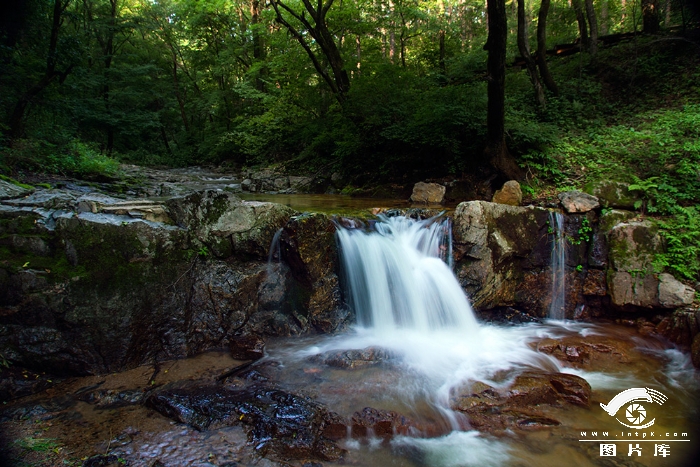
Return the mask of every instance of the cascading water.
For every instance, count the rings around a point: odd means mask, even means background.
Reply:
[[[373,328],[381,333],[390,333],[402,328],[425,332],[446,328],[462,331],[465,335],[475,332],[477,325],[473,312],[458,282],[445,262],[451,260],[450,219],[432,219],[421,222],[402,217],[381,218],[381,222],[375,224],[374,232],[368,233],[358,229],[338,229],[338,235],[351,304],[356,312],[359,325]]]
[[[553,211],[549,213],[549,221],[550,231],[553,236],[550,258],[551,276],[551,301],[548,314],[548,318],[560,320],[565,319],[566,301],[565,297],[566,293],[566,278],[565,274],[566,262],[566,238],[564,230],[564,217],[561,213]]]
[[[601,330],[596,325],[563,321],[515,326],[502,326],[478,323],[466,297],[450,267],[450,220],[437,218],[420,221],[399,217],[380,217],[368,230],[358,222],[349,227],[338,226],[337,237],[341,254],[344,282],[358,321],[353,330],[339,335],[311,338],[269,350],[282,364],[276,367],[302,390],[311,387],[319,400],[348,419],[365,407],[395,411],[432,428],[393,438],[389,444],[390,452],[378,448],[381,440],[366,439],[358,441],[349,434],[343,446],[354,453],[358,465],[436,466],[450,467],[507,465],[512,458],[519,459],[515,465],[561,465],[560,451],[554,448],[546,463],[531,459],[529,451],[521,455],[511,440],[495,439],[470,429],[466,416],[453,409],[455,397],[468,391],[477,380],[505,393],[522,371],[559,372],[573,373],[587,379],[595,390],[606,390],[602,398],[606,400],[622,388],[646,385],[634,377],[586,371],[568,366],[551,355],[537,351],[535,343],[545,339],[559,339],[565,336],[593,336]],[[383,360],[349,370],[341,370],[326,361],[326,356],[370,348],[383,350]],[[562,216],[553,215],[551,223],[563,241]],[[566,447],[577,454],[580,446]],[[563,251],[558,263],[564,269]],[[417,456],[420,462],[411,462]]]

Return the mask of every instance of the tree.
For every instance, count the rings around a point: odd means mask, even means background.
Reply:
[[[539,107],[545,108],[545,100],[544,91],[537,72],[537,67],[535,61],[530,54],[530,50],[524,4],[524,0],[518,0],[518,26],[517,39],[519,51],[525,61],[527,70],[535,92],[535,97]]]
[[[594,58],[597,52],[598,30],[598,24],[594,7],[593,0],[585,0],[586,17],[587,16],[590,33],[589,42],[589,52],[592,58]]]
[[[658,32],[660,27],[659,7],[658,0],[642,0],[641,2],[643,19],[643,32],[647,34],[653,34]]]
[[[75,64],[71,63],[62,70],[58,70],[58,51],[59,35],[62,24],[62,17],[71,0],[54,0],[48,48],[46,59],[44,72],[42,78],[22,94],[15,105],[9,123],[9,134],[11,139],[15,139],[21,137],[23,133],[23,121],[25,113],[29,104],[57,78],[61,84],[72,70]]]
[[[487,137],[485,155],[491,165],[502,178],[509,179],[522,179],[522,174],[513,157],[509,152],[505,140],[505,73],[506,69],[507,19],[505,4],[505,0],[488,0],[487,4],[488,18],[488,38],[484,48],[488,51],[487,68],[488,81],[487,90],[488,97],[487,112]]]
[[[340,51],[326,21],[327,14],[332,5],[334,0],[326,0],[325,4],[320,0],[315,8],[309,0],[303,0],[304,10],[299,11],[279,0],[271,0],[271,4],[275,10],[277,22],[283,25],[299,43],[306,52],[318,73],[328,85],[338,101],[341,105],[345,101],[350,87],[350,83]],[[304,32],[309,34],[320,50],[321,56],[312,48],[312,44],[306,38]],[[296,27],[288,17],[294,18],[298,22]],[[328,63],[325,67],[322,62],[323,58]],[[312,20],[306,18],[307,12]],[[330,73],[328,72],[327,65],[330,69]]]
[[[546,60],[546,31],[547,17],[550,5],[550,0],[542,0],[538,15],[537,40],[537,49],[536,60],[542,80],[547,88],[551,92],[557,97],[559,93],[558,88],[548,68]]]

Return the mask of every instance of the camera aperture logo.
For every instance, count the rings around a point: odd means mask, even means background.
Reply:
[[[647,410],[644,403],[655,403],[662,406],[668,397],[656,390],[648,388],[631,388],[617,394],[607,405],[602,403],[600,405],[606,412],[624,426],[635,429],[644,429],[654,425],[655,418],[648,421]]]
[[[620,449],[620,456],[635,457],[649,456],[653,453],[653,457],[667,457],[671,455],[672,443],[681,442],[690,442],[687,432],[677,431],[660,432],[650,431],[641,431],[654,425],[656,418],[652,418],[655,411],[653,404],[661,406],[668,400],[667,396],[657,390],[649,388],[630,388],[617,394],[607,404],[599,403],[603,410],[623,426],[635,430],[618,432],[608,431],[582,431],[580,442],[586,442],[599,443],[599,456],[604,457],[618,457],[618,445]]]

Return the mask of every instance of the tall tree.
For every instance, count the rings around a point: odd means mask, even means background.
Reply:
[[[485,152],[485,156],[501,178],[510,179],[518,179],[522,178],[521,170],[508,150],[505,139],[505,81],[507,36],[508,32],[505,0],[487,0],[488,22],[488,38],[484,48],[488,51],[487,68],[488,81],[487,90],[488,95],[487,114],[487,138]]]
[[[51,28],[49,35],[49,41],[44,72],[42,78],[22,94],[15,105],[9,123],[9,134],[11,139],[15,139],[21,137],[23,133],[23,121],[27,108],[32,101],[57,78],[62,83],[73,69],[74,64],[69,64],[62,70],[58,70],[58,46],[60,30],[63,22],[62,17],[71,0],[54,0],[52,13]]]
[[[585,4],[586,14],[588,22],[590,34],[589,39],[589,52],[591,57],[595,57],[597,52],[598,30],[598,24],[596,16],[595,9],[593,4],[593,0],[585,0]]]
[[[589,43],[588,28],[584,11],[582,0],[572,0],[572,5],[575,12],[576,17],[578,26],[581,46],[581,51],[589,49]]]
[[[299,11],[279,0],[270,0],[276,14],[276,20],[285,27],[300,44],[311,60],[317,72],[329,86],[338,101],[342,104],[345,100],[350,87],[349,77],[345,69],[344,63],[335,39],[328,26],[326,19],[327,14],[332,5],[334,0],[319,0],[316,7],[308,0],[303,0],[304,10]],[[306,38],[308,33],[320,50],[321,56],[312,48],[312,43]],[[289,18],[289,16],[295,19],[300,26],[295,26]],[[323,64],[324,59],[327,63],[328,67]],[[307,12],[311,19],[307,19]],[[330,73],[327,71],[330,66]]]
[[[550,0],[541,0],[541,5],[538,14],[537,41],[537,49],[536,60],[542,80],[547,88],[551,92],[557,97],[559,93],[558,88],[549,70],[546,60],[546,30],[547,18],[550,5]]]
[[[517,14],[518,20],[517,42],[519,51],[525,61],[527,70],[535,92],[535,97],[539,107],[545,108],[545,98],[544,91],[537,72],[537,67],[535,61],[530,54],[530,50],[527,26],[527,19],[525,13],[524,0],[518,0],[517,5],[518,10]]]

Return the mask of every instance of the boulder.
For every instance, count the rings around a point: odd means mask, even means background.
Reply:
[[[600,204],[597,198],[586,193],[575,191],[569,191],[558,194],[558,197],[562,205],[566,212],[571,214],[578,213],[585,213],[600,207]]]
[[[695,290],[677,280],[670,274],[663,273],[658,275],[659,283],[659,305],[665,308],[676,308],[691,305],[695,297]]]
[[[505,183],[501,189],[496,191],[491,202],[502,204],[516,206],[520,206],[522,203],[522,193],[520,185],[517,181],[512,180]]]
[[[614,270],[635,273],[651,273],[653,269],[653,263],[656,255],[663,252],[664,248],[663,240],[659,234],[658,227],[650,222],[651,221],[634,221],[616,224],[609,232],[608,239],[610,264]]]
[[[229,192],[210,190],[205,190],[182,197],[173,198],[165,202],[171,217],[177,225],[187,228],[193,232],[197,241],[209,247],[216,256],[227,257],[235,252],[260,258],[267,258],[270,245],[275,234],[289,219],[296,212],[285,205],[252,201],[244,201]]]
[[[316,213],[305,213],[292,217],[284,228],[280,239],[282,256],[290,268],[294,283],[287,292],[288,302],[293,304],[294,312],[298,319],[307,323],[319,332],[331,332],[341,329],[349,323],[351,318],[349,311],[342,301],[338,276],[339,261],[335,235],[335,224],[327,215]]]
[[[624,271],[615,271],[613,270],[608,272],[607,281],[612,304],[623,307],[628,305],[647,308],[659,307],[659,281],[655,274],[640,272],[631,273]]]
[[[475,308],[486,309],[514,304],[516,300],[516,290],[523,281],[526,267],[541,268],[549,263],[549,247],[547,241],[547,221],[550,213],[545,209],[530,207],[518,207],[481,201],[459,203],[453,215],[454,254],[458,279],[473,301]]]
[[[69,190],[57,189],[40,190],[24,196],[23,198],[3,200],[3,204],[10,206],[39,208],[48,209],[71,209],[76,199],[75,194]]]
[[[380,438],[387,439],[397,435],[409,435],[413,431],[417,431],[415,422],[393,411],[377,409],[369,407],[365,407],[362,411],[358,411],[353,414],[352,419],[351,435],[355,438],[362,438],[370,436],[375,436]]]
[[[360,350],[355,349],[349,350],[335,350],[326,352],[312,357],[312,361],[317,361],[326,365],[333,367],[348,369],[353,369],[362,368],[380,363],[392,357],[391,354],[384,349],[375,347],[370,347]]]
[[[617,181],[609,180],[600,180],[587,184],[584,188],[584,192],[598,198],[602,207],[608,208],[635,209],[635,204],[640,200],[638,193],[629,190],[629,184]]]
[[[413,192],[410,199],[413,203],[436,204],[441,204],[444,200],[446,190],[445,186],[435,183],[418,182],[414,185]]]

